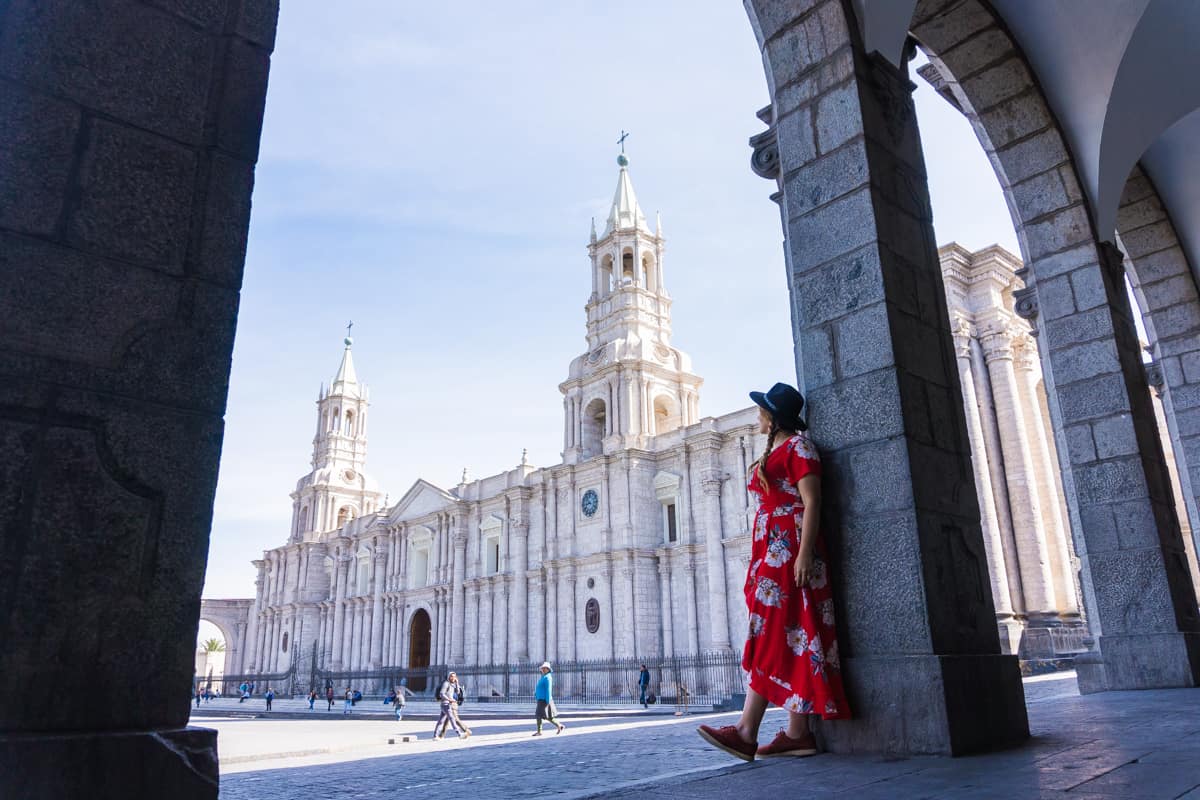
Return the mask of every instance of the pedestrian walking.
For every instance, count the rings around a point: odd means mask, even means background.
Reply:
[[[556,734],[560,734],[566,727],[557,721],[553,700],[552,669],[549,662],[543,662],[539,667],[541,674],[535,688],[536,714],[536,723],[537,729],[533,736],[542,736],[543,722],[548,722],[556,726]]]
[[[308,695],[309,710],[314,710],[315,703],[318,697],[316,689],[312,687]]]
[[[275,698],[275,694],[272,688],[269,685],[264,696],[266,703],[266,711],[271,711],[272,707],[273,699]]]
[[[820,531],[820,460],[801,414],[805,400],[795,388],[778,382],[767,393],[751,392],[750,397],[759,407],[759,432],[768,435],[764,454],[749,468],[748,489],[758,497],[751,548],[751,561],[744,589],[749,612],[749,632],[741,664],[750,677],[741,719],[734,725],[715,728],[701,724],[699,734],[712,745],[748,762],[759,756],[809,756],[818,750],[808,721],[813,714],[828,720],[849,718],[850,709],[845,696],[840,669],[829,562]],[[769,702],[789,711],[787,729],[781,730],[769,744],[758,747],[757,734]]]
[[[648,708],[647,695],[648,688],[650,684],[650,673],[646,665],[642,663],[638,683],[640,691],[640,701],[645,708]]]
[[[345,689],[344,702],[344,709],[343,711],[344,715],[348,715],[352,713],[354,702],[354,693],[350,686]]]
[[[405,692],[408,690],[402,684],[400,686],[395,687],[395,696],[393,701],[393,705],[395,716],[397,721],[401,721],[406,702]]]
[[[249,698],[249,684],[245,682],[239,685],[240,696],[239,703],[245,702],[245,700]]]
[[[457,701],[454,690],[457,679],[456,673],[450,672],[438,691],[436,696],[440,704],[441,712],[434,728],[433,741],[442,741],[447,725],[453,728],[460,738],[469,738],[470,732],[465,732],[457,717]],[[444,733],[439,733],[440,727]]]
[[[469,738],[473,732],[463,723],[458,711],[465,700],[465,689],[455,672],[450,672],[447,679],[451,684],[451,690],[450,695],[452,699],[447,710],[448,714],[445,722],[438,718],[441,723],[438,738],[444,737],[447,728],[451,723],[455,724],[461,738]]]
[[[328,686],[326,689],[327,711],[331,711],[335,701],[335,696],[334,691],[332,686]]]
[[[202,695],[202,690],[197,686],[195,690],[194,697],[196,709],[200,707]]]

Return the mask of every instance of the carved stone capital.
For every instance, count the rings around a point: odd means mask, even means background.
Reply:
[[[1037,317],[1039,309],[1036,286],[1029,286],[1024,288],[1018,289],[1013,292],[1014,304],[1014,313],[1018,316],[1031,322]]]
[[[777,136],[775,127],[771,126],[767,130],[749,138],[749,143],[753,150],[751,158],[751,169],[757,175],[765,179],[774,180],[780,177],[780,161]]]
[[[985,360],[989,363],[993,361],[1003,359],[1012,360],[1013,356],[1012,336],[1008,330],[989,330],[979,338],[984,351]]]

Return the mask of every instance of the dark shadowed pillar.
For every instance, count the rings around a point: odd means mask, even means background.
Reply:
[[[824,527],[833,552],[839,595],[841,657],[855,720],[822,724],[820,733],[831,751],[963,754],[1007,744],[1029,736],[1017,658],[1000,654],[958,375],[936,252],[923,159],[908,77],[892,65],[863,53],[841,2],[748,0],[747,6],[762,47],[773,107],[762,115],[771,130],[754,139],[756,172],[779,181],[800,379],[811,405],[810,422],[826,463]]]
[[[0,565],[0,671],[6,690],[0,708],[0,772],[21,798],[216,798],[216,733],[187,726],[194,654],[253,181],[277,8],[270,0],[210,0],[144,3],[125,0],[14,0],[0,3]]]

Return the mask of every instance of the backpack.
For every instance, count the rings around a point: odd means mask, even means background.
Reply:
[[[456,702],[460,705],[465,702],[465,693],[461,684],[460,684],[454,689],[454,694]]]

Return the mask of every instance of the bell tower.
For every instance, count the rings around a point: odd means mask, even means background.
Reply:
[[[617,159],[619,169],[617,185],[603,234],[598,236],[593,222],[588,249],[591,266],[591,293],[585,306],[587,351],[571,362],[568,379],[559,385],[564,397],[565,428],[564,463],[573,463],[622,449],[647,447],[651,438],[694,423],[699,419],[698,392],[702,379],[692,373],[690,357],[670,344],[671,300],[664,283],[663,258],[665,244],[660,217],[651,231],[633,189],[624,152]]]
[[[317,399],[317,427],[313,441],[312,472],[299,480],[293,494],[293,520],[291,541],[316,541],[325,533],[340,528],[353,518],[375,511],[379,504],[380,493],[376,484],[365,472],[369,394],[369,388],[357,380],[352,354],[353,340],[348,335],[344,341],[345,349],[336,376],[328,389],[322,386]]]

